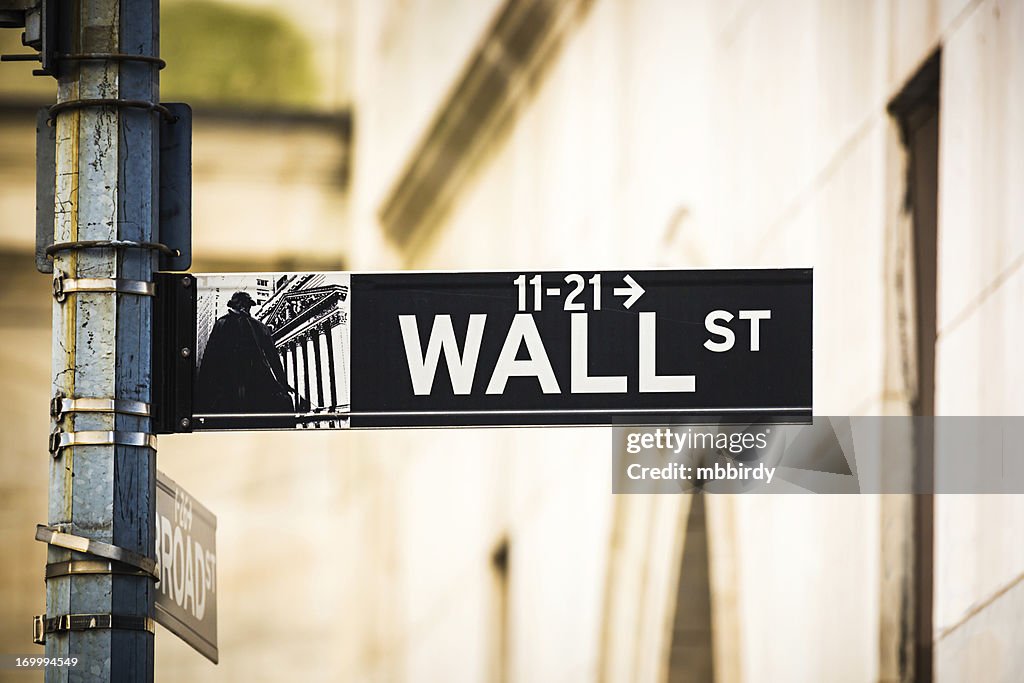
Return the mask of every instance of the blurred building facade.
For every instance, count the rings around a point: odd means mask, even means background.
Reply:
[[[1007,0],[925,0],[864,2],[661,0],[369,0],[319,4],[326,21],[310,22],[304,3],[273,3],[312,47],[313,65],[351,63],[351,72],[323,66],[314,96],[288,95],[274,116],[243,113],[268,103],[211,107],[205,123],[197,106],[195,142],[195,270],[733,267],[815,267],[815,414],[1021,414],[1024,364],[1009,342],[1024,329],[1024,196],[1024,2]],[[1011,680],[1023,669],[1024,499],[1017,496],[905,496],[611,496],[609,430],[543,429],[280,434],[205,434],[161,438],[159,466],[218,515],[221,665],[214,668],[164,630],[157,633],[157,675],[164,680],[569,681],[891,681],[923,678],[920,652],[933,661],[937,680]],[[49,282],[32,270],[32,117],[26,94],[14,87],[0,124],[0,246],[9,282],[0,292],[0,377],[12,408],[4,414],[0,542],[27,561],[0,567],[0,650],[25,652],[30,615],[41,611],[44,554],[30,530],[45,514]],[[351,40],[347,57],[326,51],[325,41]],[[934,526],[934,548],[914,540]],[[350,163],[347,103],[355,120]]]
[[[357,267],[461,268],[815,267],[815,414],[1020,414],[1022,362],[1006,345],[1022,324],[1024,206],[1020,191],[1024,117],[1024,3],[994,0],[833,3],[584,0],[458,3],[412,0],[357,3],[353,94],[357,118],[352,195],[353,264]],[[387,507],[396,538],[360,538],[375,591],[349,604],[378,628],[354,629],[345,637],[346,671],[366,680],[628,680],[817,681],[926,680],[931,665],[938,680],[1012,680],[1021,670],[1024,556],[1011,538],[1024,526],[1024,502],[1017,496],[708,497],[702,500],[607,496],[609,435],[603,431],[353,436],[400,453],[389,467],[359,475],[365,494],[344,504],[347,518],[364,519]]]

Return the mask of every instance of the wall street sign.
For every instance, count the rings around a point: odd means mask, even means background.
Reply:
[[[158,471],[157,484],[155,547],[159,580],[155,604],[156,621],[216,664],[218,660],[217,630],[216,519],[214,515],[163,473]]]
[[[674,423],[700,417],[792,420],[810,417],[812,402],[812,270],[780,270],[664,270],[545,272],[262,273],[186,275],[187,288],[169,278],[162,294],[176,299],[161,306],[173,337],[189,351],[161,374],[171,386],[161,392],[176,404],[160,421],[166,432],[217,429],[573,425]],[[173,356],[173,349],[162,349],[154,355]]]

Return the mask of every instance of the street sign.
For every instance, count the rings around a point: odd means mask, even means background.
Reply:
[[[158,577],[155,617],[157,622],[179,637],[214,663],[218,662],[217,630],[216,519],[213,514],[162,472],[158,472],[155,541]]]
[[[181,340],[187,354],[165,347],[162,395],[172,402],[159,421],[164,430],[351,428],[636,424],[669,423],[710,418],[799,420],[812,415],[812,271],[808,269],[769,270],[336,273],[198,274],[183,283],[167,275],[160,310],[179,313],[163,320],[171,329],[155,336]],[[195,319],[180,320],[183,310]]]

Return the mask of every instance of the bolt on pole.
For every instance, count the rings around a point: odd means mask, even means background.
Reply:
[[[73,0],[61,3],[61,22],[71,57],[59,62],[57,107],[51,124],[56,126],[55,243],[70,243],[54,253],[54,274],[69,279],[83,278],[152,281],[157,253],[137,243],[154,243],[157,222],[159,113],[144,104],[159,102],[158,68],[152,61],[125,59],[121,55],[158,56],[158,0]],[[96,444],[59,447],[50,464],[48,526],[152,558],[153,551],[156,462],[155,443],[138,437],[152,432],[149,416],[112,411],[72,412],[57,417],[56,429],[72,439],[88,431]],[[46,617],[72,615],[46,634],[46,657],[75,656],[80,660],[76,669],[47,668],[46,681],[153,681],[154,672],[154,579],[144,573],[125,571],[123,565],[117,572],[60,574],[46,579]],[[66,397],[151,403],[151,297],[115,291],[80,291],[53,305],[53,393]],[[91,558],[87,555],[49,545],[47,565]],[[74,619],[74,615],[113,615],[108,619]],[[114,239],[135,244],[109,246]],[[75,244],[97,241],[108,246]]]

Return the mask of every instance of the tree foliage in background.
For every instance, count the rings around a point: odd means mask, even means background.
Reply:
[[[230,106],[257,105],[262,107],[307,108],[315,106],[318,98],[318,82],[308,41],[287,19],[272,12],[238,7],[205,0],[186,0],[167,4],[161,10],[161,55],[169,64],[161,75],[162,99]]]

